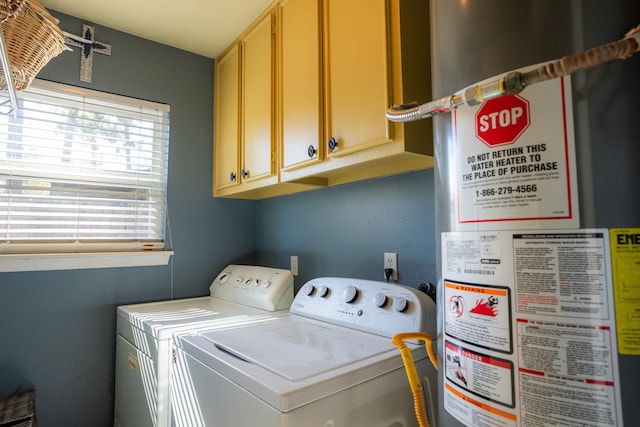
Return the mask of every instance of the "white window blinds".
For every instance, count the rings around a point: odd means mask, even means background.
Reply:
[[[169,128],[169,106],[45,82],[34,82],[30,88],[20,93],[16,118],[0,114],[0,253],[121,251],[162,249],[164,245]]]

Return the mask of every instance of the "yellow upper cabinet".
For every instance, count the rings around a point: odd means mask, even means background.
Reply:
[[[278,183],[276,144],[277,131],[276,114],[276,49],[277,43],[276,12],[272,11],[264,16],[245,32],[239,41],[230,48],[216,61],[214,92],[214,196],[229,196]]]
[[[282,43],[281,56],[281,85],[282,107],[281,113],[282,139],[282,169],[285,170],[315,163],[323,158],[324,149],[322,124],[323,120],[321,42],[321,0],[283,0],[280,5]]]
[[[325,30],[324,34],[325,46],[325,86],[326,108],[325,127],[328,137],[334,139],[337,144],[333,151],[329,146],[329,155],[347,152],[383,143],[390,142],[392,138],[385,114],[390,102],[387,17],[387,0],[325,0]]]
[[[214,196],[229,191],[240,183],[239,175],[240,165],[240,85],[240,48],[239,44],[234,44],[225,54],[217,60],[215,68],[214,95]]]
[[[265,18],[251,31],[245,37],[242,42],[243,68],[242,66],[243,86],[242,96],[243,102],[243,133],[242,168],[241,173],[243,180],[248,183],[274,176],[275,170],[275,89],[275,15],[271,14]]]
[[[429,120],[405,124],[388,122],[385,112],[390,105],[430,99],[429,21],[428,2],[421,0],[287,0],[284,5],[282,43],[283,95],[288,91],[302,93],[298,88],[306,87],[305,102],[292,102],[283,96],[282,150],[285,155],[281,176],[282,181],[331,185],[425,168],[433,165],[432,127]],[[307,146],[313,145],[288,134],[287,128],[294,116],[306,115],[306,122],[319,113],[320,133],[310,124],[304,128],[319,133],[316,157],[301,160]],[[305,24],[288,24],[286,9],[304,10]],[[288,38],[305,40],[306,47],[298,46]],[[293,146],[297,157],[286,156]],[[290,75],[296,87],[288,89]],[[303,62],[306,72],[297,73]],[[315,72],[316,65],[321,70],[320,79]],[[320,18],[310,13],[319,10]],[[314,51],[319,43],[321,51]],[[295,59],[299,51],[301,60]],[[300,129],[296,122],[292,128]],[[295,17],[304,16],[300,11]],[[316,95],[319,88],[322,95]]]
[[[275,0],[269,10],[256,20],[215,63],[214,195],[226,197],[261,198],[425,168],[434,165],[431,120],[393,124],[385,118],[389,105],[431,100],[428,2],[423,0]]]

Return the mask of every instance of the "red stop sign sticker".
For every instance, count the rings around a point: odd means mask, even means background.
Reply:
[[[486,101],[480,108],[475,115],[475,135],[488,146],[492,147],[514,143],[517,139],[530,125],[529,108],[529,102],[525,99],[517,95],[508,95]]]

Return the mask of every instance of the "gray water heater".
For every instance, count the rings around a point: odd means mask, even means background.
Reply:
[[[542,89],[528,88],[509,102],[436,116],[434,120],[438,286],[439,426],[640,426],[638,399],[640,395],[640,316],[633,313],[633,305],[640,306],[640,284],[638,242],[634,237],[640,235],[640,55],[577,72]],[[640,2],[633,0],[589,1],[524,0],[430,0],[433,99],[444,97],[509,71],[524,69],[623,38],[626,32],[640,24]],[[498,128],[520,123],[511,136],[498,135]]]

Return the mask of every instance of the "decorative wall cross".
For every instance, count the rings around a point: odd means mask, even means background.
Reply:
[[[77,36],[64,32],[65,43],[73,46],[82,48],[81,49],[80,80],[86,82],[92,82],[92,73],[93,53],[95,52],[107,55],[111,55],[111,45],[94,40],[94,27],[83,23],[82,36]]]

